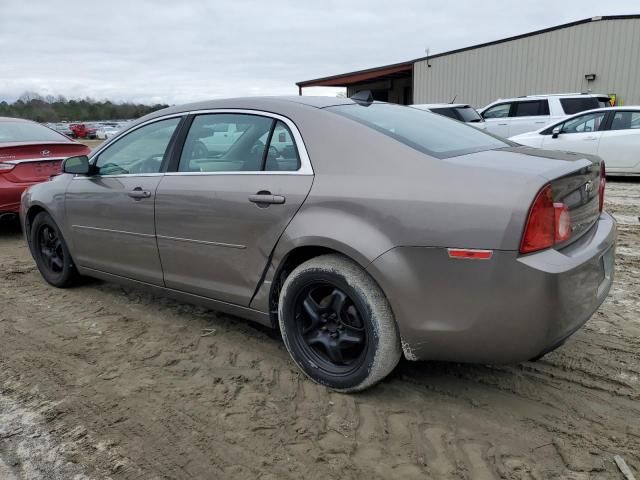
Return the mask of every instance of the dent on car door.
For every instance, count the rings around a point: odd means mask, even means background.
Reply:
[[[544,140],[544,148],[556,150],[567,151],[590,154],[597,154],[600,140],[602,133],[601,129],[607,112],[598,112],[578,116],[568,120],[558,126],[561,131],[555,139],[549,131]],[[553,130],[550,126],[549,130]]]
[[[208,113],[195,116],[184,143],[175,172],[168,173],[158,187],[156,202],[156,224],[158,245],[167,287],[247,307],[259,282],[272,250],[286,226],[302,204],[310,189],[313,178],[308,157],[297,128],[288,120],[267,115],[236,113]],[[234,141],[224,152],[212,151],[202,152],[194,146],[208,144],[208,136],[226,126],[232,126],[239,132]]]
[[[75,261],[80,266],[158,285],[164,284],[155,237],[154,204],[156,189],[162,177],[162,169],[167,156],[169,146],[181,119],[175,117],[154,122],[132,131],[99,153],[92,161],[96,172],[91,175],[75,177],[68,187],[65,198],[66,218],[71,228]]]

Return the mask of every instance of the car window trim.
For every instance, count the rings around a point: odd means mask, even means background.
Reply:
[[[604,114],[603,118],[599,126],[596,130],[589,132],[564,132],[561,128],[561,133],[567,135],[577,134],[584,133],[593,133],[603,131],[603,126],[607,121],[607,116],[610,112],[597,111],[593,112],[585,111],[586,112],[576,114],[572,118],[564,120],[560,125],[564,126],[566,122],[575,120],[581,117],[594,116],[601,114]]]
[[[483,115],[490,110],[499,106],[505,105],[509,105],[509,109],[506,117],[491,117],[488,119],[492,120],[496,120],[500,119],[509,118],[514,107],[513,106],[515,102],[511,101],[512,102],[503,102],[497,103],[488,107],[482,112],[481,116],[486,120],[486,117]]]
[[[260,171],[265,171],[268,154],[268,152],[271,146],[272,137],[277,124],[277,120],[272,120],[271,126],[265,143],[265,149],[264,149],[261,161],[261,166]]]
[[[617,113],[632,113],[630,114],[636,113],[640,113],[638,110],[631,110],[622,109],[618,110],[610,110],[608,113],[609,117],[610,117],[607,121],[607,131],[611,131],[613,132],[618,131],[633,130],[637,130],[632,128],[620,129],[612,129],[613,122]]]
[[[75,175],[73,179],[119,178],[140,177],[146,177],[161,176],[165,175],[166,169],[169,164],[177,136],[183,125],[187,116],[186,112],[182,112],[154,118],[134,126],[121,135],[117,135],[113,140],[104,142],[98,149],[90,153],[89,158],[90,165],[95,165],[101,153],[108,148],[138,129],[151,124],[173,118],[180,117],[180,121],[176,127],[168,144],[165,153],[162,164],[160,168],[160,172],[105,175],[96,174],[92,175]]]
[[[195,110],[187,112],[182,112],[182,115],[187,115],[194,116],[206,114],[237,114],[254,115],[266,117],[276,120],[281,120],[288,128],[291,133],[300,161],[300,169],[293,171],[231,171],[209,172],[183,172],[177,171],[178,165],[174,164],[170,165],[170,169],[163,174],[169,176],[198,176],[221,175],[300,175],[307,176],[314,175],[313,168],[304,141],[296,124],[290,119],[280,114],[261,110],[249,109],[217,108],[219,109],[211,109]],[[181,142],[176,142],[176,151],[182,152],[186,138],[186,134]]]

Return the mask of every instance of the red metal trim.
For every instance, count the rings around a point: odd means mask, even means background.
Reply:
[[[296,83],[299,87],[320,86],[345,86],[363,82],[398,73],[411,72],[413,67],[413,62],[400,64],[353,72],[345,74],[313,80],[305,81]]]

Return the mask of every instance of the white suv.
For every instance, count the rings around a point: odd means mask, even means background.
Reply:
[[[608,95],[584,93],[570,93],[566,94],[532,95],[508,99],[501,99],[493,102],[478,111],[485,120],[488,131],[499,136],[508,137],[531,131],[538,130],[551,123],[580,112],[596,108],[601,108],[610,106]]]

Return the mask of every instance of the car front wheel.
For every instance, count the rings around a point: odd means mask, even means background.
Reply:
[[[60,230],[50,215],[45,212],[41,212],[35,218],[30,227],[30,244],[33,257],[40,272],[44,279],[52,285],[61,288],[67,287],[73,284],[77,277],[77,272],[73,264],[70,253]]]
[[[279,309],[279,322],[285,346],[295,362],[310,379],[338,391],[349,392],[364,390],[386,377],[396,367],[401,355],[400,339],[391,308],[384,294],[372,278],[356,263],[340,255],[332,254],[313,258],[294,269],[285,281],[280,294]]]

